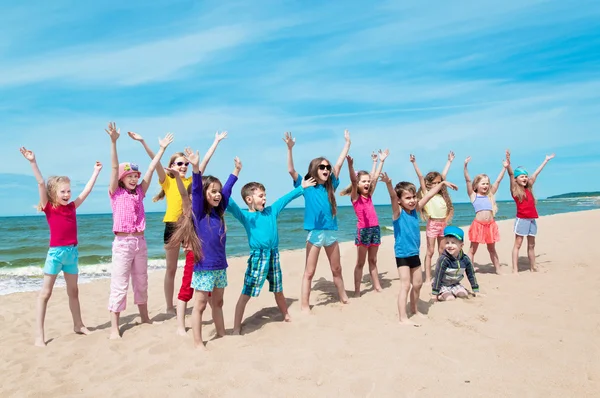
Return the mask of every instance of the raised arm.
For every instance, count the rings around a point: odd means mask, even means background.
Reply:
[[[399,200],[393,186],[392,185],[392,181],[385,172],[380,174],[380,180],[386,184],[387,189],[390,196],[391,203],[393,216],[393,220],[397,220],[400,216],[401,208],[400,210]]]
[[[509,165],[508,161],[505,158],[503,161],[503,167],[496,180],[490,189],[490,193],[494,194],[496,193],[502,180]]]
[[[298,174],[295,169],[293,160],[292,149],[295,144],[295,140],[290,132],[286,132],[283,139],[287,146],[287,163],[288,171],[294,182],[296,182],[298,178]]]
[[[172,175],[175,180],[180,194],[182,199],[182,206],[183,214],[187,214],[191,208],[191,202],[189,197],[188,192],[182,180],[178,171],[170,168],[165,168],[164,171]]]
[[[155,154],[145,141],[142,136],[134,132],[128,132],[129,136],[136,141],[140,142],[151,159],[155,158]],[[159,183],[161,184],[165,181],[166,175],[163,167],[160,161],[156,166],[156,170],[159,177]]]
[[[389,156],[389,149],[385,149],[383,152],[379,149],[379,159],[380,161],[378,166],[374,174],[371,175],[371,185],[370,187],[371,195],[373,194],[377,186],[377,183],[381,174],[383,167],[385,159]]]
[[[220,141],[226,138],[228,133],[226,131],[219,133],[218,130],[215,134],[215,138],[213,143],[204,156],[199,166],[199,172],[204,175],[206,167],[213,155]]]
[[[444,185],[454,190],[458,189],[456,185],[445,180],[444,179],[441,183],[434,186],[430,189],[418,203],[417,206],[417,211],[421,211],[423,207],[427,204],[430,199],[440,191],[443,185]]]
[[[471,159],[470,155],[465,159],[464,164],[464,176],[466,184],[467,190],[468,195],[471,201],[473,201],[472,197],[474,193],[472,186],[472,182],[468,172],[468,164]]]
[[[445,180],[450,167],[452,163],[455,158],[455,155],[453,151],[450,151],[448,155],[448,159],[444,169],[443,170],[441,174],[443,180],[444,179]]]
[[[116,129],[116,124],[113,122],[109,122],[108,128],[104,130],[108,133],[111,139],[111,170],[109,186],[109,194],[114,194],[118,187],[118,173],[119,163],[117,153],[116,143],[120,135],[120,129]]]
[[[549,161],[555,157],[555,156],[554,152],[553,154],[547,155],[542,163],[535,171],[530,178],[529,178],[532,185],[534,184],[539,174]]]
[[[296,187],[296,188],[280,198],[273,203],[272,208],[277,217],[280,213],[290,202],[303,195],[304,189],[316,185],[316,180],[311,177],[309,179],[303,180],[301,186]]]
[[[242,168],[242,164],[239,158],[235,156],[234,161],[234,169],[232,173],[229,177],[226,182],[223,186],[221,194],[222,198],[219,206],[226,210],[229,203],[229,200],[231,196],[234,184],[237,182],[239,173]]]
[[[351,183],[351,190],[350,194],[351,200],[352,202],[356,201],[357,197],[358,197],[357,190],[357,178],[356,173],[353,166],[353,159],[349,154],[346,158],[348,163],[348,167],[349,175]]]
[[[36,180],[38,184],[38,189],[40,201],[40,205],[42,209],[47,205],[48,199],[47,191],[45,181],[40,171],[35,158],[35,154],[31,150],[27,150],[25,147],[21,147],[20,150],[21,154],[29,161],[33,171]]]
[[[377,178],[374,178],[377,166],[378,156],[377,152],[373,151],[371,155],[372,162],[372,166],[370,174],[372,180],[378,180],[378,176]],[[381,153],[381,150],[379,150],[379,153]]]
[[[346,129],[344,133],[345,139],[345,144],[343,149],[332,171],[336,178],[339,178],[339,174],[350,148],[351,142],[350,137],[350,133]]]
[[[426,186],[424,178],[416,162],[416,158],[414,154],[410,154],[410,160],[413,165],[414,168],[417,176],[419,180],[420,187],[420,191],[425,192],[426,190]]]
[[[74,204],[77,209],[85,200],[91,192],[99,174],[102,168],[102,164],[98,161],[96,162],[93,173],[90,179],[86,185],[83,190],[75,200]]]
[[[146,193],[150,185],[153,173],[155,169],[159,163],[166,149],[173,141],[173,134],[169,133],[162,139],[159,139],[160,150],[159,150],[152,160],[145,175],[141,184],[141,187],[144,193]]]
[[[505,153],[505,160],[507,161],[508,165],[506,169],[510,179],[509,184],[511,195],[513,191],[513,186],[515,183],[513,170],[511,164],[511,155],[510,150],[507,149]]]

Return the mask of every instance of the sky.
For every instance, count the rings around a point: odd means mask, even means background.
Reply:
[[[244,165],[234,196],[246,181],[265,183],[270,203],[293,188],[287,169],[283,133],[290,130],[296,138],[294,153],[297,171],[304,174],[312,157],[325,156],[334,163],[344,144],[344,129],[350,130],[356,169],[369,169],[371,150],[389,148],[390,154],[384,168],[394,181],[417,181],[408,154],[414,153],[422,172],[443,169],[450,149],[457,154],[447,179],[460,187],[452,196],[455,202],[468,202],[462,170],[465,157],[471,156],[470,173],[498,176],[506,147],[511,149],[514,166],[521,165],[533,172],[550,152],[556,154],[537,180],[535,191],[538,198],[567,192],[600,190],[600,132],[600,1],[481,0],[403,2],[399,1],[343,2],[295,1],[136,1],[73,2],[59,1],[3,2],[0,17],[0,192],[0,216],[36,214],[37,188],[30,166],[17,149],[23,145],[35,152],[43,175],[68,175],[76,196],[90,177],[96,160],[105,164],[94,190],[78,213],[109,213],[110,140],[104,129],[109,121],[115,121],[123,134],[118,143],[119,160],[136,162],[145,170],[150,161],[140,144],[127,137],[126,131],[136,131],[156,150],[159,137],[170,131],[176,136],[165,157],[188,146],[204,153],[212,143],[216,131],[229,131],[206,170],[224,181],[233,168],[233,158],[239,155]],[[390,198],[382,187],[375,192],[374,203],[387,204]],[[164,211],[165,203],[145,200],[146,211]],[[507,177],[496,196],[501,200],[510,199]],[[148,195],[159,192],[156,173]],[[346,165],[341,172],[341,185],[349,183]],[[349,204],[347,198],[339,198],[338,205]]]

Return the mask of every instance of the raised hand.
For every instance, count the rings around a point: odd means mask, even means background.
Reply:
[[[317,185],[316,184],[316,180],[312,177],[308,178],[310,179],[303,179],[301,184],[303,188],[306,188]]]
[[[553,153],[551,154],[546,156],[545,160],[548,161],[554,158],[555,156],[555,154]]]
[[[164,167],[164,171],[172,178],[180,178],[179,173],[179,171],[172,168],[166,167]]]
[[[28,161],[33,162],[35,161],[35,156],[33,151],[29,150],[28,151],[25,147],[21,147],[20,150],[21,153]]]
[[[283,140],[286,144],[289,150],[290,149],[295,145],[295,138],[293,138],[291,132],[285,132],[283,139]]]
[[[199,165],[200,159],[199,154],[199,150],[194,153],[192,149],[188,147],[189,148],[185,148],[184,153],[185,151],[185,159],[189,161],[193,166],[195,166]]]
[[[94,167],[94,171],[96,172],[100,172],[100,170],[101,170],[103,166],[101,162],[97,161],[96,162]]]
[[[504,168],[507,168],[509,165],[510,164],[508,160],[507,159],[503,159],[502,163]]]
[[[377,152],[373,151],[371,155],[371,158],[373,162],[376,162],[378,158]],[[381,150],[379,150],[379,153],[381,153]]]
[[[450,151],[448,155],[448,161],[452,162],[455,158],[455,155],[453,151]]]
[[[140,142],[144,140],[143,138],[140,134],[133,132],[129,131],[127,134],[134,140]]]
[[[471,156],[469,156],[465,159],[464,164],[466,165],[470,162],[471,158]]]
[[[217,131],[215,134],[215,141],[219,142],[227,137],[228,134],[227,131],[224,131],[220,133]]]
[[[159,146],[164,149],[165,149],[173,142],[174,138],[173,134],[171,133],[167,133],[165,137],[161,139],[159,139]]]
[[[448,187],[456,191],[458,190],[458,186],[454,184],[447,181],[443,181],[442,183]]]
[[[120,129],[116,129],[116,123],[114,122],[110,122],[109,121],[108,126],[105,130],[109,135],[112,141],[116,142],[120,135]]]
[[[507,159],[510,164],[510,160],[511,154],[509,149],[507,149],[505,153],[506,161]]]
[[[345,141],[349,143],[351,141],[350,138],[350,134],[348,130],[345,130],[344,135]]]
[[[234,165],[236,170],[240,171],[242,168],[242,163],[240,159],[236,156],[234,159]]]
[[[380,181],[381,181],[387,184],[387,183],[391,183],[392,181],[391,179],[386,172],[382,172],[380,175]]]
[[[379,160],[383,162],[389,155],[389,149],[385,149],[384,151],[379,150]]]
[[[411,154],[410,155],[410,162],[413,163],[417,160],[416,159],[415,155]]]
[[[349,155],[347,155],[346,158],[349,167],[353,167],[353,158]]]

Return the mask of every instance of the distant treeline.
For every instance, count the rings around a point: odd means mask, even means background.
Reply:
[[[595,191],[597,192],[577,192],[569,193],[558,195],[548,197],[547,199],[552,199],[569,198],[590,197],[596,197],[600,196],[600,191]]]

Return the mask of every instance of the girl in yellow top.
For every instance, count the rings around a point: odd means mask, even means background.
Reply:
[[[428,203],[423,207],[422,216],[427,220],[426,232],[427,250],[425,260],[425,274],[426,278],[425,283],[431,283],[432,272],[431,271],[432,258],[435,250],[435,244],[437,240],[439,255],[444,251],[444,229],[451,220],[454,213],[453,205],[445,185],[440,190],[438,194],[434,195]],[[452,151],[448,153],[448,160],[444,169],[441,174],[438,172],[429,172],[424,178],[417,165],[415,156],[411,154],[410,158],[420,182],[420,187],[418,195],[419,198],[423,197],[434,187],[446,180],[446,176],[455,157]]]
[[[177,222],[182,214],[182,199],[178,189],[175,177],[166,173],[162,165],[159,163],[156,168],[162,190],[153,199],[154,202],[161,200],[165,197],[167,206],[163,221],[165,223],[164,238],[166,258],[166,270],[164,282],[164,291],[166,303],[166,312],[169,314],[175,314],[174,299],[174,283],[180,250],[181,245],[172,245],[166,246],[176,228]],[[186,177],[189,163],[182,152],[176,152],[170,158],[167,168],[177,171],[186,188],[191,184],[192,177]],[[200,166],[200,171],[203,175],[207,164],[217,147],[219,142],[227,137],[227,132],[219,132],[217,131],[212,145],[205,156]],[[149,156],[153,159],[154,153],[145,142],[142,136],[133,132],[128,132],[128,135],[133,139],[141,143]],[[178,314],[178,318],[184,321],[185,314]]]

